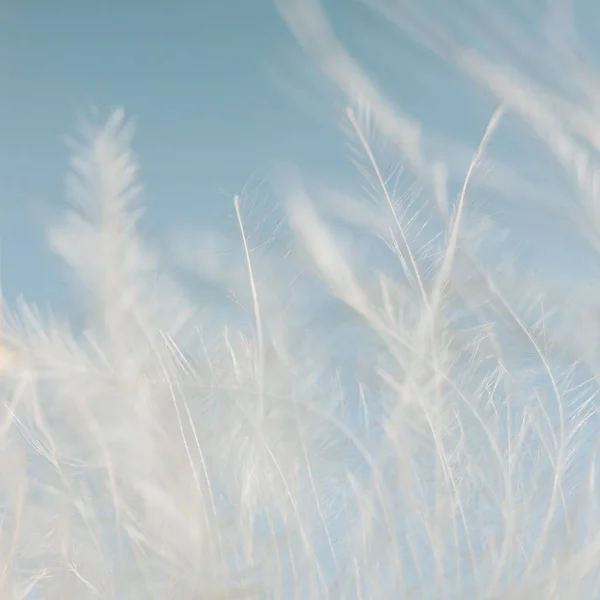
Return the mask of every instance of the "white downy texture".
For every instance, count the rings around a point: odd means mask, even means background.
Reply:
[[[100,125],[88,125],[73,150],[65,218],[50,233],[50,246],[71,269],[86,318],[83,324],[47,316],[32,306],[3,307],[0,355],[0,599],[164,599],[199,600],[251,598],[280,600],[483,599],[594,599],[600,597],[600,514],[598,481],[600,344],[596,304],[600,233],[597,184],[600,129],[597,76],[581,59],[563,13],[544,11],[532,2],[365,0],[400,40],[409,38],[478,86],[490,108],[476,143],[446,138],[397,107],[341,45],[318,0],[278,0],[278,7],[295,36],[344,99],[340,113],[362,188],[339,190],[297,175],[282,178],[276,191],[286,217],[251,209],[253,197],[234,198],[232,210],[239,236],[229,241],[208,234],[204,245],[181,242],[176,254],[213,292],[196,297],[165,272],[136,229],[141,210],[131,127],[119,109]],[[566,280],[563,267],[536,269],[531,256],[567,255],[577,276]],[[216,248],[228,248],[225,259],[207,255]]]

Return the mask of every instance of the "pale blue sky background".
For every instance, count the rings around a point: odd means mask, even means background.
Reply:
[[[331,99],[305,70],[311,63],[300,53],[271,0],[6,0],[0,8],[0,230],[2,246],[2,281],[9,299],[21,291],[26,298],[54,305],[63,303],[69,290],[56,279],[62,272],[48,250],[42,229],[63,204],[63,178],[69,161],[64,136],[74,133],[78,115],[95,106],[104,111],[119,104],[138,122],[134,145],[141,162],[147,212],[143,225],[149,236],[163,237],[176,223],[201,221],[218,224],[232,212],[231,196],[250,180],[259,181],[276,161],[289,160],[300,164],[309,174],[320,172],[347,180],[350,168],[341,138],[335,128],[335,112],[326,112]],[[329,0],[325,2],[347,47],[363,60],[367,69],[405,109],[426,116],[428,124],[476,144],[490,115],[494,100],[479,93],[465,79],[448,86],[455,72],[442,70],[395,35],[393,45],[357,0]],[[291,93],[281,79],[296,85],[303,94]]]
[[[1,9],[0,28],[1,83],[0,106],[2,121],[0,140],[0,225],[4,287],[9,298],[18,290],[32,299],[54,302],[62,300],[63,288],[55,285],[54,263],[44,247],[43,226],[60,205],[68,156],[63,137],[74,132],[78,114],[96,106],[103,110],[121,104],[137,121],[135,148],[140,157],[148,211],[144,227],[163,231],[175,222],[203,219],[223,219],[231,210],[231,198],[250,178],[263,176],[273,160],[287,156],[317,166],[326,155],[342,163],[346,157],[325,150],[329,129],[282,90],[277,80],[282,67],[281,52],[293,49],[293,42],[270,0],[180,0],[168,1],[114,0],[7,0]]]
[[[63,136],[74,133],[78,115],[96,105],[101,111],[120,104],[138,122],[134,146],[140,158],[147,210],[144,226],[151,235],[166,232],[174,223],[202,220],[213,222],[225,219],[231,211],[231,196],[252,178],[260,180],[276,160],[293,160],[311,172],[344,173],[349,166],[331,114],[327,115],[329,97],[316,88],[304,87],[308,80],[296,45],[271,0],[185,0],[159,1],[120,0],[6,0],[0,9],[0,113],[2,117],[0,144],[0,228],[4,290],[10,299],[21,291],[26,298],[52,304],[64,302],[66,287],[56,284],[56,264],[46,247],[42,228],[61,206],[68,155]],[[403,103],[422,105],[426,98],[414,79],[406,86],[407,55],[375,51],[369,68],[383,76],[388,86],[402,92]],[[327,1],[342,37],[345,27],[358,24],[346,41],[368,59],[366,36],[372,23],[358,1]],[[486,105],[470,119],[477,136],[488,117]],[[439,108],[430,114],[440,123],[453,124]],[[282,83],[282,76],[304,92],[300,95],[292,93]]]

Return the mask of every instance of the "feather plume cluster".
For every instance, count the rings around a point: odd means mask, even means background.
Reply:
[[[400,110],[341,45],[317,0],[278,0],[279,10],[297,39],[340,93],[345,132],[363,187],[338,191],[289,171],[277,191],[286,215],[270,230],[248,211],[253,198],[235,197],[232,208],[239,235],[231,241],[209,236],[181,242],[178,254],[189,270],[219,294],[196,300],[181,281],[169,276],[136,227],[141,214],[137,161],[131,149],[132,129],[119,109],[102,125],[88,125],[73,150],[67,185],[69,202],[62,223],[49,232],[50,246],[70,268],[87,316],[82,326],[47,316],[30,306],[3,307],[0,356],[0,599],[269,599],[278,600],[457,599],[592,599],[600,597],[600,491],[598,486],[600,338],[597,322],[597,269],[600,247],[599,173],[600,125],[596,74],[581,59],[571,39],[557,37],[557,15],[534,10],[533,3],[366,0],[390,27],[478,85],[490,106],[475,143],[448,140]],[[571,256],[577,272],[566,286],[565,266],[547,267],[558,254]],[[546,270],[526,258],[532,250]],[[514,216],[527,213],[531,229]]]

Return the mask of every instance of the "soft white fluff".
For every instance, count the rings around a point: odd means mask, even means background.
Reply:
[[[229,241],[206,235],[204,245],[180,239],[177,256],[213,290],[196,298],[164,271],[136,228],[140,213],[136,160],[130,147],[132,130],[120,110],[100,126],[89,125],[73,148],[65,219],[49,233],[50,244],[70,268],[87,318],[82,328],[44,315],[31,306],[3,307],[0,385],[3,401],[0,425],[0,598],[352,599],[593,599],[600,583],[600,526],[596,458],[600,442],[597,406],[600,340],[597,329],[595,264],[600,248],[598,197],[599,108],[595,77],[527,4],[545,46],[535,47],[498,1],[450,11],[444,3],[371,0],[370,5],[436,55],[455,65],[489,92],[489,121],[476,145],[449,144],[399,110],[338,42],[321,6],[314,0],[279,0],[280,11],[297,38],[345,99],[344,130],[365,186],[352,192],[314,183],[290,169],[276,187],[286,216],[266,231],[248,211],[254,198],[236,197],[231,204],[239,236]],[[587,259],[578,266],[580,295],[560,286],[559,272],[538,273],[523,256],[528,247],[543,253],[546,240],[537,229],[510,229],[520,211],[565,229],[564,251]],[[495,158],[493,143],[504,130],[521,140],[538,140],[512,160]],[[558,63],[560,78],[552,81],[530,65]],[[498,35],[477,47],[486,26]],[[219,261],[216,249],[226,247],[227,259]],[[548,185],[560,170],[562,186]]]

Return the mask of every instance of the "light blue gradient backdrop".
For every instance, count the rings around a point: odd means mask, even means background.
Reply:
[[[5,294],[10,298],[21,292],[29,299],[60,306],[67,298],[59,265],[47,250],[44,229],[61,208],[64,197],[63,178],[69,161],[64,137],[75,132],[78,114],[85,114],[94,106],[103,111],[121,105],[136,121],[135,149],[141,161],[147,216],[143,223],[148,235],[161,234],[178,221],[226,219],[232,209],[231,196],[250,180],[258,181],[276,160],[290,158],[322,169],[325,158],[344,164],[346,157],[333,145],[328,153],[326,143],[334,141],[335,130],[291,98],[280,84],[285,71],[284,53],[295,47],[271,0],[238,0],[146,2],[139,0],[9,0],[0,10],[0,113],[3,117],[0,139],[0,233],[2,240],[2,275]]]
[[[68,288],[61,283],[65,273],[47,249],[44,228],[64,205],[63,178],[69,161],[64,137],[75,132],[78,116],[97,106],[103,112],[120,105],[137,121],[134,147],[141,161],[147,215],[142,224],[146,235],[157,240],[178,224],[201,221],[219,225],[232,213],[231,197],[249,181],[259,181],[277,161],[294,161],[313,175],[316,171],[347,182],[351,168],[335,123],[341,113],[330,110],[333,97],[319,85],[309,58],[302,56],[271,0],[174,0],[170,2],[130,0],[7,0],[0,9],[0,228],[3,289],[10,300],[21,291],[27,299],[60,306],[68,300]],[[451,69],[441,68],[394,33],[393,41],[358,0],[330,0],[325,3],[346,46],[403,109],[426,120],[428,125],[445,132],[448,138],[476,145],[496,102]],[[560,244],[548,259],[552,264],[570,262]],[[558,237],[548,226],[542,227],[550,238]]]

